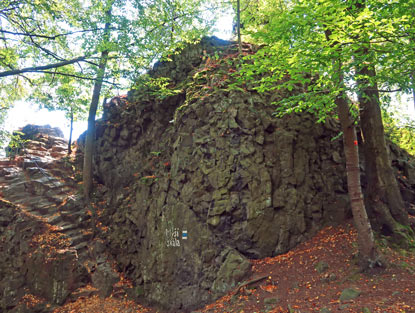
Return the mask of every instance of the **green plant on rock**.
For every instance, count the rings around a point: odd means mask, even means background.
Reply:
[[[24,133],[17,131],[16,131],[11,135],[9,144],[7,148],[7,156],[12,159],[13,158],[17,155],[19,155],[22,149],[24,149],[25,143],[29,140],[23,139],[20,137],[24,135]]]
[[[131,87],[134,89],[139,90],[144,93],[150,96],[155,97],[160,100],[163,100],[169,97],[182,93],[184,91],[180,88],[174,88],[174,84],[170,78],[166,77],[158,77],[154,78],[147,75],[141,75],[139,79],[136,82],[135,86]]]

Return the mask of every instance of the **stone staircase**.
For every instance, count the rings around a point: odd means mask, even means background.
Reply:
[[[77,185],[73,178],[73,171],[71,165],[66,159],[67,142],[62,138],[46,134],[39,134],[35,138],[26,142],[25,147],[16,157],[0,159],[0,196],[30,213],[43,219],[70,240],[72,249],[76,250],[80,262],[84,262],[88,257],[88,243],[93,236],[90,230],[90,217],[75,196]]]
[[[68,301],[75,301],[80,297],[96,295],[107,297],[112,294],[118,297],[126,297],[130,289],[122,284],[120,273],[116,272],[113,260],[107,252],[104,239],[94,238],[93,229],[97,230],[96,220],[93,222],[92,213],[78,194],[78,185],[74,177],[75,173],[73,166],[66,155],[67,142],[52,130],[40,125],[38,133],[35,125],[27,125],[32,134],[26,139],[25,147],[17,151],[10,151],[16,155],[6,158],[0,158],[0,312],[32,312],[23,301],[28,293],[39,296],[54,307],[61,305]]]

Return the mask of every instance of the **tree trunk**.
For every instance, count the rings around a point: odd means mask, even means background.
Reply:
[[[241,31],[240,33],[241,28],[240,23],[240,17],[241,11],[240,4],[240,0],[237,0],[237,32],[238,50],[240,55],[242,52]]]
[[[71,108],[70,119],[70,131],[68,145],[68,156],[72,153],[72,149],[71,147],[72,143],[73,127],[73,108]]]
[[[392,168],[388,149],[386,143],[380,107],[380,100],[377,82],[376,81],[376,73],[371,56],[370,45],[370,39],[364,33],[355,39],[360,42],[361,48],[355,51],[354,57],[357,88],[363,144],[363,149],[365,161],[365,171],[368,184],[365,195],[366,207],[374,228],[387,235],[392,235],[396,238],[400,238],[402,229],[399,224],[404,225],[409,225],[408,216],[406,212],[398,184]],[[362,12],[366,6],[366,0],[354,0],[354,7],[358,12]]]
[[[107,63],[108,59],[109,51],[106,50],[101,53],[97,74],[97,78],[94,84],[93,94],[92,96],[88,119],[88,127],[86,136],[85,145],[83,168],[83,193],[85,198],[89,200],[93,184],[93,157],[95,142],[95,118],[100,96],[101,90],[106,68]],[[109,39],[110,24],[111,14],[111,5],[109,9],[106,13],[107,17],[107,22],[105,23],[104,34],[104,41]]]
[[[351,205],[354,223],[357,231],[358,239],[359,263],[362,270],[366,270],[375,266],[382,266],[378,252],[376,248],[372,228],[366,210],[362,191],[360,178],[361,174],[360,169],[358,145],[355,124],[350,114],[348,97],[344,91],[344,77],[341,59],[332,59],[333,68],[337,69],[337,77],[333,76],[333,81],[336,81],[340,90],[335,100],[343,134],[343,144],[346,162],[346,169],[348,189],[348,193]],[[330,29],[325,29],[325,36],[331,47],[337,46],[337,42],[331,42],[331,37],[332,33]]]
[[[89,111],[88,122],[88,126],[85,144],[84,158],[83,169],[83,180],[84,196],[88,199],[92,190],[93,180],[93,156],[95,141],[95,118],[99,100],[102,86],[102,81],[104,77],[107,62],[108,58],[108,51],[103,51],[101,55],[98,72],[97,79],[94,85],[93,94]]]
[[[413,98],[414,108],[415,110],[415,73],[414,71],[411,75],[411,79],[412,91]]]
[[[381,265],[376,247],[372,230],[365,208],[361,186],[360,177],[360,171],[357,138],[354,123],[350,115],[348,102],[345,97],[347,96],[341,93],[335,100],[343,133],[343,143],[346,161],[346,167],[348,190],[353,216],[354,223],[357,230],[358,238],[359,262],[360,267],[364,270],[371,268],[377,265]]]
[[[387,234],[395,234],[399,229],[398,223],[405,225],[409,224],[399,187],[392,168],[388,150],[385,139],[384,129],[381,114],[378,89],[375,80],[376,74],[375,70],[365,63],[361,61],[361,65],[356,68],[360,117],[363,141],[363,149],[365,160],[365,171],[368,185],[366,192],[366,205],[375,227]],[[362,55],[368,55],[368,49],[365,48]]]

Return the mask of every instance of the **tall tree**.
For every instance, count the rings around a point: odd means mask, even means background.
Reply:
[[[83,168],[83,177],[84,197],[89,198],[92,189],[93,179],[93,163],[92,165],[95,139],[95,121],[96,113],[101,93],[102,86],[109,56],[109,51],[106,45],[109,41],[110,35],[110,30],[112,14],[112,6],[114,2],[113,0],[108,5],[105,11],[106,20],[105,23],[103,40],[105,49],[101,53],[99,64],[94,85],[91,103],[89,108],[88,125],[87,133],[85,143],[84,159]]]
[[[389,231],[399,239],[404,228],[399,225],[408,225],[405,211],[387,153],[379,107],[380,99],[378,92],[383,91],[401,90],[407,92],[411,85],[407,71],[403,71],[405,67],[413,69],[415,50],[409,52],[407,46],[415,31],[413,17],[408,17],[402,7],[407,4],[394,3],[394,8],[390,9],[385,1],[373,1],[367,0],[365,8],[358,8],[359,0],[342,1],[338,0],[299,0],[289,1],[265,0],[254,10],[250,10],[241,16],[246,29],[250,30],[250,37],[265,47],[254,57],[253,66],[240,72],[247,78],[254,73],[261,74],[256,90],[268,92],[277,88],[292,90],[292,96],[278,101],[277,111],[284,113],[302,110],[308,110],[317,114],[322,121],[328,115],[333,115],[333,110],[337,105],[340,117],[340,107],[348,107],[341,101],[347,101],[346,96],[357,95],[361,116],[364,140],[364,152],[370,184],[368,191],[373,197],[374,201],[368,201],[370,215],[376,229]],[[351,157],[352,153],[348,151],[351,140],[346,140],[345,117],[342,123],[346,154]],[[354,182],[349,188],[349,194],[353,207],[355,199],[352,193]],[[348,177],[357,176],[350,170],[354,167],[348,166]],[[341,71],[342,83],[334,78]],[[333,67],[333,61],[342,63],[340,67]],[[365,225],[364,217],[359,216],[360,224]],[[396,75],[398,71],[402,71],[399,78],[394,77],[391,72]],[[363,253],[368,259],[373,259],[370,253]],[[258,19],[251,13],[261,12]],[[379,83],[383,88],[377,89]],[[408,53],[404,57],[402,51]]]
[[[326,27],[325,34],[326,39],[339,55],[332,58],[333,74],[332,80],[337,83],[339,94],[334,98],[343,135],[343,144],[346,162],[346,167],[348,190],[354,222],[358,235],[359,262],[362,269],[367,269],[378,265],[382,266],[378,252],[376,248],[372,228],[368,218],[364,202],[360,178],[361,174],[359,158],[358,143],[356,132],[355,120],[353,118],[351,112],[352,105],[345,91],[344,75],[342,67],[343,63],[339,53],[341,49],[337,41],[332,40],[332,30]]]
[[[356,86],[360,112],[360,118],[363,138],[364,142],[363,146],[365,158],[366,172],[368,183],[366,202],[371,211],[372,215],[376,215],[377,228],[381,228],[388,233],[398,233],[400,229],[398,223],[404,225],[408,225],[408,217],[397,182],[394,175],[386,144],[380,106],[380,99],[375,66],[375,58],[371,49],[371,33],[363,31],[356,36],[358,40],[356,46],[357,48],[353,54],[355,66],[356,82]],[[350,10],[357,15],[362,14],[367,7],[365,0],[356,0],[351,3]]]
[[[0,77],[14,77],[18,75],[32,84],[36,84],[39,74],[57,77],[69,76],[76,78],[78,82],[94,81],[94,87],[89,117],[89,128],[84,165],[85,194],[89,194],[92,175],[91,168],[93,145],[93,127],[97,105],[101,96],[101,89],[107,87],[109,80],[124,83],[149,67],[155,61],[199,38],[209,30],[213,23],[213,14],[205,14],[213,11],[216,5],[215,1],[197,0],[161,0],[145,2],[134,0],[125,0],[104,1],[92,0],[87,1],[71,0],[65,2],[41,0],[34,2],[25,0],[17,1],[7,0],[5,6],[0,8],[0,43],[4,43],[4,48],[0,47],[0,53],[7,54],[7,58],[0,59]],[[111,25],[107,25],[107,4],[112,4]],[[69,73],[65,70],[71,64],[76,69],[75,73]]]

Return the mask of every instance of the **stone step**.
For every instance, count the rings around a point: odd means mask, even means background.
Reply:
[[[34,209],[33,210],[33,211],[37,211],[40,214],[44,216],[51,216],[58,212],[57,211],[56,206],[52,205],[48,205],[50,206],[37,207]]]
[[[0,158],[0,166],[3,167],[10,167],[14,165],[15,164],[13,160],[11,160],[8,158]]]
[[[31,206],[34,208],[38,208],[37,207],[41,208],[47,206],[53,206],[54,204],[46,199],[45,198],[45,197],[39,195],[37,196],[33,196],[33,194],[30,198],[30,200],[32,204]]]
[[[66,222],[62,220],[62,221],[55,225],[61,229],[59,231],[63,233],[69,232],[73,230],[78,229],[79,227],[78,225]]]
[[[10,173],[14,167],[13,165],[3,165],[5,166],[0,166],[0,174],[1,176],[6,175]]]
[[[67,146],[68,144],[67,140],[61,137],[58,137],[51,135],[48,136],[49,141],[53,141],[53,146],[57,146],[59,145],[63,146]]]
[[[8,185],[11,185],[25,180],[23,173],[12,173],[14,174],[9,174],[4,176],[4,179],[7,181]]]
[[[82,242],[74,246],[71,247],[73,248],[77,251],[78,255],[84,253],[86,253],[88,250],[88,244],[90,243],[86,242]]]
[[[76,237],[84,231],[84,229],[78,225],[74,224],[72,225],[76,225],[76,227],[69,230],[63,231],[62,232],[69,237]]]
[[[65,152],[52,151],[51,153],[50,151],[50,154],[53,158],[58,159],[65,157],[68,154]]]
[[[64,152],[66,154],[68,146],[67,148],[67,143],[66,145],[60,144],[62,145],[54,145],[51,150],[53,152]]]
[[[71,223],[75,223],[80,224],[89,220],[90,220],[90,216],[88,215],[84,212],[75,212],[65,211],[61,211],[61,214],[64,221]]]
[[[97,288],[90,286],[87,288],[89,289],[81,288],[73,292],[69,295],[69,301],[72,302],[76,302],[78,299],[83,298],[91,298],[94,296],[95,296],[99,295],[99,291]]]
[[[22,198],[27,198],[31,195],[28,191],[28,187],[26,182],[24,181],[16,180],[18,181],[11,183],[13,184],[8,184],[6,188],[4,188],[4,195],[7,199],[11,199],[16,200]],[[8,200],[11,201],[13,200]]]
[[[49,156],[49,152],[46,150],[40,150],[35,148],[35,149],[26,148],[24,151],[26,155],[30,155],[42,157],[46,157]]]
[[[48,196],[47,195],[47,199],[54,203],[55,203],[56,206],[58,206],[66,200],[67,196],[67,194],[63,193],[61,194],[55,194]]]
[[[44,170],[39,168],[35,166],[36,167],[29,167],[25,168],[25,171],[31,176],[29,177],[35,178],[37,176],[42,177],[43,175],[42,171],[44,171]]]
[[[59,167],[54,167],[49,170],[50,172],[53,176],[65,179],[68,175],[71,175],[70,171],[68,169],[64,169]]]
[[[30,184],[35,195],[41,195],[46,197],[50,197],[55,195],[59,193],[59,191],[64,185],[63,183],[55,179],[49,179],[49,177],[42,177],[44,178],[34,179],[36,180],[31,180]]]
[[[30,196],[24,196],[16,198],[12,196],[7,198],[15,204],[27,206],[32,204],[31,203]]]
[[[25,178],[23,171],[16,167],[12,167],[14,168],[9,168],[3,169],[3,172],[5,172],[4,178],[7,180],[11,180],[17,177],[19,177],[23,179]]]
[[[48,218],[48,223],[52,225],[57,226],[58,226],[60,222],[61,224],[63,221],[62,216],[59,214],[55,214],[57,215],[54,215]],[[61,228],[60,231],[62,231]]]
[[[80,244],[86,242],[84,243],[88,243],[92,237],[92,233],[81,233],[81,234],[71,237],[69,237],[69,238],[71,242],[71,246],[75,247]]]
[[[47,149],[44,142],[29,140],[26,144],[27,147],[32,149],[34,150],[47,151]]]
[[[39,167],[44,169],[49,167],[53,160],[52,158],[41,157],[37,156],[26,155],[23,161],[22,167],[25,169],[29,167]]]

